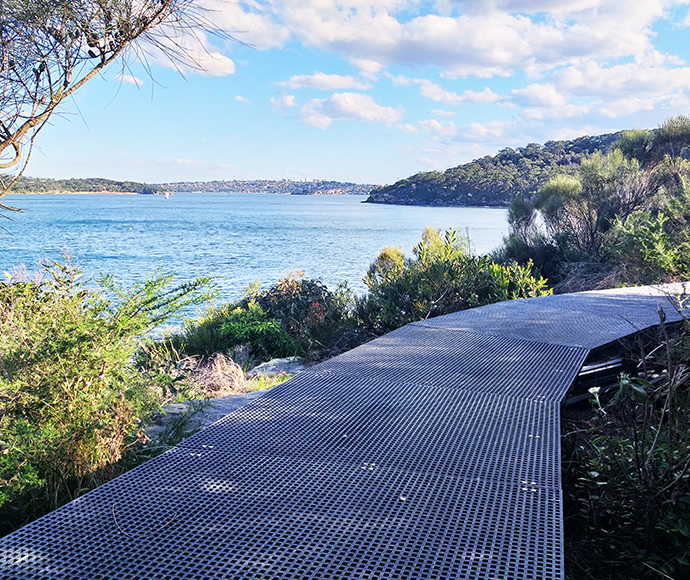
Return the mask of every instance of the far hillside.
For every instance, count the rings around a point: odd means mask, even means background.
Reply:
[[[165,194],[165,189],[160,186],[130,181],[117,181],[100,178],[63,179],[36,178],[21,176],[11,189],[12,193],[109,193]]]
[[[493,156],[486,156],[441,172],[435,171],[419,173],[390,185],[372,190],[366,203],[443,206],[488,206],[507,207],[516,196],[531,197],[553,176],[575,170],[583,159],[596,151],[607,152],[611,145],[620,138],[622,132],[593,136],[585,136],[569,141],[550,141],[542,145],[532,143],[517,149],[505,148]]]

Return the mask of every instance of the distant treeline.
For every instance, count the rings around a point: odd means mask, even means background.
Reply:
[[[508,148],[503,149],[493,156],[486,156],[442,172],[435,171],[419,173],[390,185],[374,189],[366,201],[372,203],[411,205],[454,206],[508,206],[516,196],[531,197],[551,178],[577,168],[583,158],[597,151],[606,152],[614,142],[620,138],[621,132],[590,137],[586,136],[568,141],[550,141],[542,145],[534,143],[516,149]]]
[[[101,178],[71,179],[58,180],[46,178],[34,178],[22,176],[12,188],[12,193],[58,193],[63,192],[92,193],[104,192],[150,194],[160,194],[165,193],[165,189],[160,186],[129,181],[115,181]]]
[[[217,192],[250,193],[265,193],[299,195],[367,195],[377,186],[373,184],[358,184],[354,183],[322,180],[304,181],[281,180],[277,181],[263,180],[220,180],[207,182],[200,181],[194,182],[179,182],[158,184],[171,192],[198,192],[202,193]]]

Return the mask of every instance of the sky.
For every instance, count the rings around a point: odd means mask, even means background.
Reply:
[[[240,42],[202,31],[178,40],[193,53],[202,69],[172,62],[152,48],[139,47],[149,53],[145,61],[111,67],[84,87],[40,133],[25,175],[51,178],[95,177],[156,183],[177,181],[315,179],[388,184],[422,171],[443,170],[510,147],[634,128],[655,128],[672,116],[690,113],[690,0],[244,0],[195,0],[217,27]]]

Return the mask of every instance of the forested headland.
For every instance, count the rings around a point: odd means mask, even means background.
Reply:
[[[484,206],[507,207],[516,196],[533,196],[548,180],[556,175],[575,170],[583,159],[597,151],[604,153],[621,137],[622,132],[593,136],[585,136],[569,141],[549,141],[542,145],[532,143],[516,149],[504,148],[495,155],[489,155],[441,172],[435,171],[418,173],[395,183],[372,190],[366,203],[435,206]]]
[[[165,194],[165,189],[159,185],[155,185],[130,181],[118,181],[101,178],[78,178],[62,179],[36,178],[21,176],[12,187],[11,192],[19,194],[38,193],[123,193],[146,194]]]

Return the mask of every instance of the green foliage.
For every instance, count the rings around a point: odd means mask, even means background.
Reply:
[[[638,376],[622,375],[612,393],[596,393],[593,416],[569,430],[564,440],[565,457],[564,488],[567,500],[566,533],[570,560],[597,578],[643,577],[647,574],[655,578],[660,574],[675,578],[687,578],[690,574],[690,393],[687,368],[690,346],[687,321],[677,335],[663,325],[659,336],[660,346],[649,351],[638,346],[640,371]]]
[[[355,328],[356,324],[354,316],[354,295],[345,282],[339,285],[335,292],[331,292],[320,280],[306,279],[302,272],[295,272],[268,288],[257,293],[254,299],[269,316],[279,321],[296,343],[300,354],[317,359],[323,356],[335,354],[362,342]]]
[[[682,158],[684,154],[690,146],[690,119],[686,116],[680,115],[668,119],[659,127],[654,136],[652,143],[652,157],[658,161],[668,158],[677,159]]]
[[[628,278],[637,283],[650,284],[690,278],[690,233],[686,227],[679,227],[674,217],[662,211],[654,212],[640,210],[630,215],[626,220],[617,222],[614,233],[613,257],[626,267]]]
[[[604,244],[606,235],[616,219],[624,219],[644,202],[646,196],[650,194],[641,186],[645,183],[638,161],[625,159],[620,150],[614,149],[605,155],[595,153],[580,164],[577,176],[557,176],[544,186],[537,197],[536,204],[543,217],[547,231],[551,236],[566,236],[569,244],[578,252],[599,259],[608,251]]]
[[[160,385],[149,375],[138,372],[132,362],[144,334],[184,307],[207,299],[207,279],[171,288],[171,277],[158,274],[127,291],[108,280],[102,281],[100,290],[90,290],[80,281],[80,272],[69,264],[50,263],[45,266],[42,277],[35,280],[0,283],[0,507],[7,527],[37,516],[115,474],[114,466],[126,449],[142,438],[141,423],[160,398]]]
[[[509,214],[511,231],[504,241],[504,248],[495,255],[503,261],[515,260],[523,264],[533,258],[536,272],[547,276],[557,291],[574,291],[624,284],[651,283],[686,278],[690,273],[687,256],[690,249],[687,226],[690,218],[690,187],[686,187],[686,177],[690,172],[690,164],[682,158],[690,148],[690,121],[684,117],[671,118],[656,131],[626,131],[606,154],[596,152],[582,160],[575,173],[558,175],[547,182],[533,201],[541,219],[535,219],[530,213],[530,202],[516,198]],[[543,224],[541,231],[535,224]]]
[[[513,233],[523,240],[527,241],[532,240],[536,233],[535,221],[537,213],[533,202],[518,194],[512,201],[508,209],[508,222],[512,233]]]
[[[269,318],[255,300],[248,303],[246,309],[239,306],[230,312],[223,322],[220,328],[220,345],[222,352],[241,345],[250,345],[252,353],[261,359],[280,358],[294,355],[296,351],[295,342],[278,320]]]
[[[71,179],[56,180],[47,178],[34,178],[21,176],[12,187],[12,193],[42,193],[49,192],[53,193],[66,192],[107,192],[153,194],[163,194],[166,190],[161,186],[129,181],[115,181],[101,178]]]
[[[653,132],[646,130],[635,129],[623,131],[619,140],[615,142],[614,147],[620,150],[627,159],[636,159],[640,164],[644,165],[650,158],[650,152],[652,148],[654,136]]]
[[[260,285],[254,284],[245,290],[243,298],[235,302],[213,306],[196,319],[185,321],[182,330],[171,333],[166,339],[166,344],[182,355],[196,355],[209,356],[217,352],[229,352],[242,345],[249,346],[253,363],[298,354],[314,359],[334,354],[361,342],[354,317],[354,295],[344,282],[333,293],[318,280],[306,279],[298,272],[278,281],[268,289],[261,289]]]
[[[531,276],[531,265],[521,266],[515,263],[500,265],[495,263],[488,257],[473,256],[468,253],[468,241],[451,229],[442,233],[427,227],[420,242],[414,249],[415,258],[406,260],[398,248],[385,248],[372,265],[365,280],[371,292],[358,303],[358,314],[362,324],[371,334],[379,335],[411,322],[503,300],[550,294],[545,281]]]

